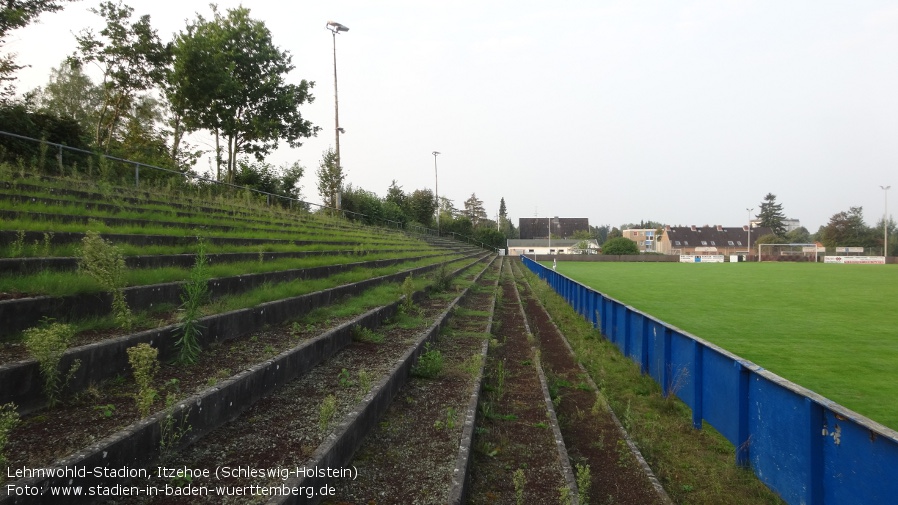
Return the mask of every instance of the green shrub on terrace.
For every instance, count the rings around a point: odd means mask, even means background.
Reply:
[[[401,292],[403,296],[402,305],[401,303],[400,309],[404,314],[411,315],[415,308],[414,299],[415,287],[413,277],[410,273],[405,279],[401,287]]]
[[[432,379],[438,377],[442,371],[444,363],[444,359],[442,354],[439,350],[431,349],[431,345],[428,341],[425,345],[425,350],[418,358],[417,363],[412,367],[411,374],[417,377],[428,378]]]
[[[113,297],[112,308],[116,321],[122,328],[130,329],[133,321],[133,316],[124,296],[125,278],[126,270],[124,258],[120,250],[110,242],[103,239],[98,232],[90,230],[85,235],[82,241],[81,256],[79,263],[79,271],[88,275],[93,278],[104,288],[112,292]]]
[[[129,362],[132,368],[135,380],[138,386],[138,391],[135,397],[140,415],[146,417],[149,413],[149,411],[157,396],[157,391],[152,386],[155,375],[159,368],[158,355],[158,350],[146,343],[141,343],[136,346],[128,348],[127,351]]]
[[[74,336],[74,330],[70,325],[59,323],[44,324],[43,326],[27,329],[24,333],[25,347],[38,363],[44,382],[44,393],[48,402],[48,406],[53,407],[58,401],[59,394],[80,366],[80,361],[75,361],[65,376],[60,375],[59,363]]]

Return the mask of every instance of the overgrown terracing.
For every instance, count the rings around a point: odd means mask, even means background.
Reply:
[[[394,304],[396,297],[405,296],[398,287],[403,280],[414,276],[420,289],[426,272],[477,252],[462,246],[438,247],[398,233],[327,221],[318,225],[319,230],[331,230],[332,243],[356,247],[350,254],[324,254],[318,259],[265,261],[260,247],[258,263],[220,265],[242,275],[212,280],[208,266],[197,280],[197,268],[141,272],[143,279],[166,274],[183,280],[170,291],[181,292],[180,300],[125,296],[129,320],[124,324],[117,318],[115,298],[109,291],[102,295],[112,299],[112,315],[84,321],[83,314],[73,309],[62,315],[37,307],[39,317],[63,320],[52,322],[47,319],[24,332],[10,331],[3,334],[3,401],[13,398],[24,401],[18,406],[32,412],[10,435],[9,461],[17,466],[44,466],[134,420],[151,414],[180,396],[222,380],[294,345],[303,331],[312,331],[320,325],[297,320],[340,301],[334,312],[343,312],[355,304],[346,297],[360,300],[355,310]],[[130,379],[130,350],[142,343],[152,343],[164,364],[150,386],[157,390],[145,408],[133,400],[142,394]],[[61,334],[64,348],[72,345],[54,364],[62,373],[53,391],[40,388],[45,370],[37,361],[12,362],[41,337],[48,341]],[[53,242],[63,233],[46,231],[41,242],[26,246],[24,231],[5,230],[5,248],[13,256],[25,256],[27,248],[50,256],[59,246]],[[173,350],[176,337],[191,321],[200,352],[194,363],[169,364],[184,351]],[[164,289],[159,284],[125,288],[129,283],[97,279],[88,281],[85,296],[95,295],[97,288],[141,290],[154,294]],[[4,302],[18,312],[31,298],[26,290],[33,284],[27,276],[23,279],[6,279],[23,287],[17,299]],[[288,343],[266,338],[265,327],[292,321]],[[204,297],[188,322],[182,313],[189,304],[190,287],[204,285]],[[31,278],[61,277],[57,284],[69,284],[83,276],[46,268]],[[106,255],[118,256],[119,269],[123,258],[115,243],[98,237]],[[3,271],[6,277],[22,277],[30,269],[18,267]],[[52,230],[53,220],[41,214],[34,222]],[[88,219],[86,229],[73,231],[87,238],[94,223]],[[153,330],[152,326],[180,319],[180,323]],[[201,250],[191,257],[197,265],[206,253]],[[268,274],[280,275],[277,285],[272,278],[253,279]],[[59,303],[52,289],[43,298]],[[146,317],[148,307],[163,305]],[[135,326],[151,328],[134,334]],[[359,263],[356,255],[372,258]],[[107,302],[99,313],[110,312]],[[334,320],[327,316],[323,329]],[[181,304],[180,314],[170,309]],[[82,257],[80,271],[87,270]],[[68,424],[69,430],[57,429]],[[17,210],[24,220],[28,216]]]
[[[166,197],[165,193],[34,180],[0,188],[0,210],[7,201],[16,218],[0,229],[0,285],[17,294],[0,303],[0,405],[14,403],[21,416],[1,451],[14,471],[0,496],[1,503],[45,503],[54,491],[81,489],[101,496],[53,498],[52,503],[215,503],[286,502],[373,503],[665,503],[606,405],[620,406],[601,377],[598,387],[577,364],[536,300],[513,261],[453,242],[245,202]],[[51,476],[31,469],[109,468],[105,474]],[[93,247],[106,262],[86,266],[83,251]],[[80,298],[92,308],[59,309],[66,299]],[[15,323],[11,313],[25,313],[31,303],[30,324]],[[119,278],[86,274],[99,266],[100,274],[121,271]],[[47,383],[47,370],[57,370],[56,382]],[[638,424],[627,406],[625,423]],[[48,365],[33,358],[43,348]],[[70,216],[54,220],[50,211]],[[19,206],[27,198],[35,208]]]

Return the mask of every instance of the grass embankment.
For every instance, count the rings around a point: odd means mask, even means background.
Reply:
[[[618,416],[669,495],[675,503],[719,505],[777,504],[784,503],[756,478],[750,469],[735,466],[735,448],[708,424],[701,430],[693,430],[690,410],[681,402],[673,398],[663,398],[660,387],[649,376],[641,373],[638,365],[622,355],[616,346],[608,341],[549,287],[529,272],[524,273],[535,294],[573,347],[577,360],[583,364],[600,389],[601,394]]]
[[[763,263],[719,264],[615,263],[588,263],[560,262],[558,271],[614,298],[730,351],[800,385],[893,429],[898,429],[898,366],[898,341],[895,337],[898,315],[893,302],[898,298],[898,266]]]
[[[221,278],[247,274],[262,273],[371,261],[382,259],[398,259],[429,255],[416,251],[409,252],[394,251],[361,256],[344,255],[303,258],[289,258],[266,261],[246,261],[230,263],[222,263],[209,266],[207,272],[210,278]],[[26,293],[32,295],[64,296],[73,294],[99,292],[105,290],[97,281],[77,271],[57,272],[45,270],[32,274],[10,276],[0,275],[0,292]],[[128,269],[125,275],[124,286],[141,286],[186,280],[190,274],[190,268],[165,267],[149,269]]]

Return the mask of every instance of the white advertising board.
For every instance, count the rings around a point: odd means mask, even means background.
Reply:
[[[872,256],[826,256],[824,262],[824,263],[845,264],[885,264],[885,257]]]
[[[724,255],[680,255],[680,262],[693,263],[724,263]]]

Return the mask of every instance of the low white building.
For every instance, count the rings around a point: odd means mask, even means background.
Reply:
[[[581,240],[563,239],[507,239],[508,254],[512,256],[531,255],[583,254],[597,254],[599,250],[598,242],[594,239]]]

